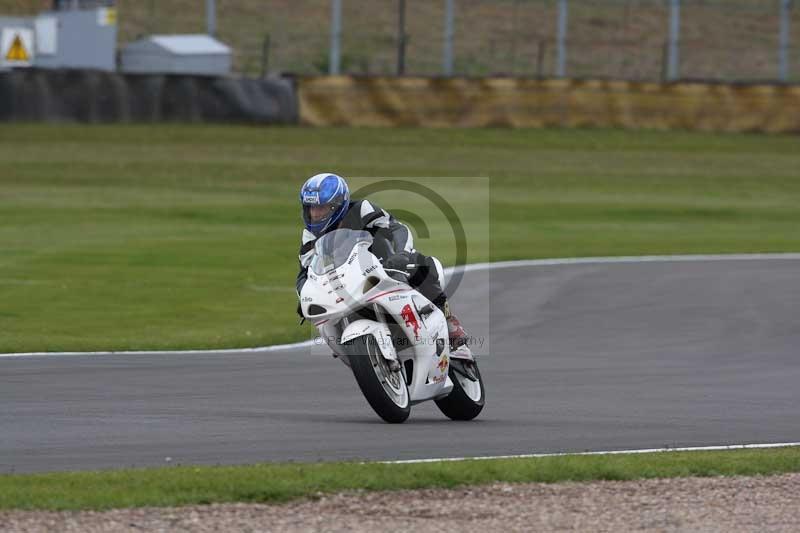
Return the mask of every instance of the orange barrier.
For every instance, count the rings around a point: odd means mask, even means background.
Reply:
[[[466,127],[605,127],[696,130],[734,132],[800,132],[800,86],[685,83],[664,84],[620,81],[537,80],[505,78],[470,79],[455,78],[371,77],[328,76],[299,78],[297,88],[301,123],[308,125]]]

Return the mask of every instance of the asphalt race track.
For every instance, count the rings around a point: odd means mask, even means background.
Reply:
[[[269,353],[169,355],[45,356],[0,358],[0,473],[202,463],[207,464],[358,459],[401,459],[800,441],[800,260],[776,259],[765,261],[666,262],[515,267],[467,273],[454,299],[456,310],[471,333],[486,342],[478,351],[487,389],[487,407],[476,422],[450,422],[430,402],[413,407],[410,420],[402,425],[386,425],[370,410],[348,369],[319,349],[301,348]]]

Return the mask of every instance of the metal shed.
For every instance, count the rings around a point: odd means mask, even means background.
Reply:
[[[73,0],[69,1],[54,2],[54,11],[43,12],[34,17],[0,17],[0,68],[25,67],[81,69],[112,71],[116,69],[117,14],[112,0]]]
[[[152,35],[131,43],[124,47],[120,55],[120,68],[123,72],[134,73],[159,73],[221,76],[228,75],[231,70],[231,49],[219,41],[205,34],[188,34],[186,35]]]

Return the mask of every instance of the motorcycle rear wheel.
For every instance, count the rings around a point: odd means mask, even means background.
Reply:
[[[345,347],[353,374],[363,394],[374,411],[385,421],[391,423],[402,423],[410,416],[410,396],[402,372],[392,372],[388,367],[388,363],[383,356],[375,339],[372,335],[365,335],[347,343]]]
[[[477,363],[471,363],[472,367],[477,378],[474,382],[455,369],[452,363],[448,373],[453,385],[453,389],[449,395],[441,399],[435,400],[437,406],[449,419],[465,421],[474,419],[482,410],[485,404],[485,393],[484,384]]]

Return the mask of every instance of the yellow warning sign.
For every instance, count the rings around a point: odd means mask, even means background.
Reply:
[[[117,12],[115,8],[105,8],[98,11],[98,24],[101,26],[113,26],[117,24]]]
[[[19,61],[26,62],[30,60],[29,55],[19,35],[15,35],[11,46],[8,52],[4,58],[8,61]]]

